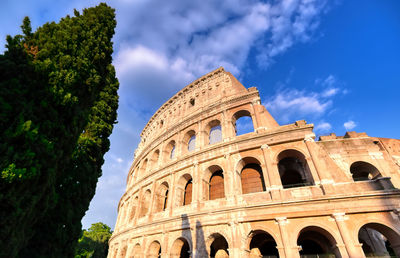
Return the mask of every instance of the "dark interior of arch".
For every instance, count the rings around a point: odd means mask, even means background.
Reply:
[[[311,185],[314,183],[306,178],[312,178],[307,174],[309,173],[306,168],[306,165],[299,159],[295,157],[286,157],[279,161],[278,165],[279,173],[281,177],[282,184],[284,188],[300,187],[301,186]]]
[[[372,165],[368,163],[359,161],[352,164],[350,168],[350,171],[352,175],[354,181],[365,181],[369,180],[374,179],[381,176],[377,168]]]
[[[366,257],[397,257],[394,250],[393,250],[391,241],[385,236],[384,232],[380,232],[372,228],[365,224],[360,230],[358,235],[358,239],[362,246],[363,251]],[[395,238],[399,238],[397,235]],[[384,227],[383,230],[381,231],[385,231]]]
[[[321,257],[332,258],[336,257],[332,249],[336,246],[334,243],[331,243],[328,238],[319,232],[313,230],[309,230],[301,233],[298,238],[297,244],[303,249],[300,252],[301,257],[312,257],[308,255],[317,255]]]
[[[180,254],[180,258],[190,258],[190,248],[188,242],[185,240],[181,240],[184,242],[183,243]]]
[[[258,233],[254,235],[250,243],[250,251],[254,248],[258,248],[260,252],[263,257],[274,258],[279,257],[279,255],[278,251],[276,247],[277,245],[275,241],[272,237],[272,236],[264,232],[262,233]]]
[[[214,239],[210,247],[210,257],[215,257],[216,254],[218,250],[222,249],[226,251],[229,255],[228,250],[228,244],[225,238],[222,236],[218,234],[217,234]]]
[[[241,172],[242,192],[244,194],[256,192],[261,192],[266,190],[262,172],[260,165],[253,163],[249,163],[251,164],[246,164],[243,168]]]
[[[210,179],[209,190],[209,199],[212,200],[225,197],[224,188],[224,182],[223,171],[221,170],[214,172]]]
[[[165,192],[164,201],[163,206],[163,210],[165,210],[167,208],[168,196],[169,191],[168,188]]]
[[[190,179],[187,183],[185,187],[184,200],[184,201],[183,205],[187,205],[191,203],[192,199],[192,179]]]

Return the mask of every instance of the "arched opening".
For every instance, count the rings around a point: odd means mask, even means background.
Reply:
[[[125,244],[121,251],[120,257],[126,257],[127,251],[127,247]]]
[[[143,162],[141,167],[140,174],[143,176],[146,172],[148,160],[147,157]]]
[[[358,241],[362,244],[362,248],[366,257],[400,257],[400,235],[398,234],[392,229],[384,225],[376,223],[369,223],[360,228],[358,235]]]
[[[279,257],[279,253],[277,247],[276,248],[277,245],[274,239],[271,235],[264,231],[260,230],[257,230],[252,233],[253,236],[252,236],[249,248],[250,250],[250,258],[262,257],[275,258]]]
[[[153,169],[157,167],[158,165],[158,163],[160,152],[159,150],[156,150],[153,154],[151,158],[151,169]]]
[[[229,249],[228,243],[226,240],[222,235],[218,233],[213,233],[210,238],[211,242],[210,247],[210,257],[221,258],[229,257],[228,247]]]
[[[167,182],[163,182],[159,187],[156,198],[156,207],[155,211],[158,212],[164,211],[167,207],[168,200],[169,186]]]
[[[335,240],[330,233],[323,229],[315,226],[311,226],[305,228],[301,230],[297,240],[297,245],[300,246],[300,257],[304,258],[313,257],[323,257],[330,258],[341,257],[339,250],[336,245],[337,244]]]
[[[213,120],[208,124],[207,128],[206,128],[209,133],[208,142],[209,145],[214,144],[222,141],[222,130],[221,125],[219,120]]]
[[[133,258],[141,258],[141,248],[140,244],[136,244],[133,249],[133,253],[132,251]]]
[[[132,202],[131,206],[131,210],[129,218],[129,220],[131,223],[134,219],[136,214],[136,211],[138,203],[138,196],[136,196]]]
[[[225,196],[224,187],[224,179],[223,172],[221,169],[212,173],[212,175],[209,182],[209,200],[213,200],[226,197]]]
[[[173,258],[190,258],[190,252],[191,254],[190,247],[190,246],[188,242],[185,238],[181,237],[174,241],[173,245],[172,245],[170,257]]]
[[[242,159],[238,165],[238,168],[240,168],[241,181],[242,187],[242,192],[243,194],[266,191],[264,190],[266,189],[260,162],[256,159],[251,157],[247,157],[243,159]]]
[[[176,145],[174,140],[173,140],[168,143],[168,144],[165,148],[165,152],[167,156],[167,159],[164,160],[174,159],[175,157],[175,155]]]
[[[189,205],[192,201],[192,179],[190,179],[187,183],[185,187],[184,198],[183,205]]]
[[[189,130],[184,136],[183,142],[186,143],[186,149],[182,150],[185,152],[191,152],[195,150],[196,146],[196,134],[194,130]]]
[[[289,188],[306,186],[313,185],[314,183],[311,173],[306,160],[303,154],[298,151],[294,150],[285,150],[278,155],[278,162],[279,160],[278,167],[280,176],[283,188]]]
[[[364,181],[376,179],[376,178],[381,177],[381,175],[379,171],[376,167],[371,164],[361,161],[357,161],[359,162],[354,162],[350,167],[350,171],[352,175],[354,181]]]
[[[246,110],[242,110],[237,112],[233,115],[233,117],[232,121],[234,125],[236,137],[237,136],[245,134],[252,132],[254,132],[254,127],[251,115],[249,111]]]
[[[161,258],[161,246],[159,242],[157,241],[155,241],[151,243],[149,247],[147,256],[145,257],[154,258]]]
[[[146,215],[148,213],[151,200],[151,192],[148,188],[148,190],[146,190],[142,199],[141,206],[140,204],[141,210],[139,216],[142,217]]]
[[[176,191],[176,202],[177,206],[188,205],[191,203],[192,199],[192,178],[190,174],[183,174],[178,181]]]

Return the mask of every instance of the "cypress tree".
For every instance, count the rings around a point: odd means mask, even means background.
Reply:
[[[94,8],[85,9],[81,15],[75,10],[75,17],[65,17],[58,23],[47,23],[32,33],[29,19],[25,19],[21,27],[24,34],[13,37],[7,36],[7,50],[0,58],[0,125],[2,129],[0,133],[0,218],[0,257],[64,257],[73,256],[75,244],[80,234],[81,226],[80,222],[95,192],[95,188],[104,161],[103,156],[109,148],[109,137],[116,119],[118,81],[111,63],[112,45],[111,39],[116,25],[114,10],[104,3]]]

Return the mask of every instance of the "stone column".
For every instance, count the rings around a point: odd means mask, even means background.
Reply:
[[[263,144],[261,148],[263,152],[264,162],[267,169],[266,174],[265,176],[263,172],[265,182],[269,184],[269,192],[270,190],[272,200],[280,200],[281,198],[280,191],[282,188],[282,184],[280,179],[280,175],[278,169],[277,163],[272,161],[270,154],[270,148],[267,144]]]
[[[234,127],[232,123],[232,118],[230,117],[228,117],[227,112],[225,109],[223,112],[223,121],[221,121],[222,130],[222,134],[223,142],[226,142],[230,140],[230,138],[234,137],[235,135],[234,131]]]
[[[152,219],[152,218],[154,211],[155,202],[156,194],[156,190],[159,190],[157,189],[156,188],[156,181],[154,180],[152,184],[151,191],[152,191],[151,200],[149,205],[149,209],[147,213],[149,220],[150,222]]]
[[[327,167],[324,160],[319,157],[319,153],[318,148],[319,148],[316,144],[313,138],[314,134],[310,135],[307,135],[304,140],[307,148],[310,154],[311,158],[312,161],[316,170],[318,178],[316,181],[319,181],[325,193],[333,193],[334,191],[332,184],[334,183],[332,176],[330,173],[330,171]]]
[[[231,159],[231,155],[229,153],[224,155],[224,161],[225,167],[224,165],[225,170],[223,171],[224,179],[224,188],[226,199],[227,197],[228,202],[233,203],[234,201],[234,195],[236,194],[234,188],[238,185],[236,185],[232,169]]]
[[[284,252],[286,258],[300,258],[298,246],[293,246],[290,242],[289,234],[288,232],[287,225],[289,222],[286,217],[277,217],[275,219],[279,226],[282,244],[283,244]]]
[[[170,193],[170,197],[169,200],[170,200],[167,204],[167,206],[169,210],[169,215],[171,218],[173,211],[175,198],[176,190],[176,174],[171,174],[171,184],[170,189],[171,189]]]
[[[341,236],[345,245],[348,256],[352,258],[365,257],[364,253],[360,245],[356,246],[346,225],[345,220],[348,219],[345,215],[345,213],[336,213],[332,214],[333,219],[334,218],[338,228]]]
[[[231,231],[232,241],[231,245],[233,246],[229,246],[229,257],[236,258],[241,258],[240,253],[241,255],[241,248],[240,237],[238,233],[239,228],[238,226],[238,222],[236,219],[232,221],[229,224]]]
[[[251,116],[253,123],[254,132],[257,132],[259,125],[260,124],[258,120],[258,114],[257,114],[253,105],[256,103],[253,102],[250,104],[251,108]]]
[[[199,205],[200,199],[200,190],[201,186],[200,183],[201,181],[199,177],[200,176],[198,162],[196,161],[193,162],[192,173],[192,204],[195,208],[196,210]]]

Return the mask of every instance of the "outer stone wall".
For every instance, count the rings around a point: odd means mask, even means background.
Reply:
[[[280,126],[262,105],[256,88],[247,89],[229,73],[220,68],[189,84],[163,105],[152,117],[144,129],[127,180],[127,188],[119,203],[116,227],[110,242],[109,257],[298,257],[311,254],[323,254],[327,257],[365,257],[365,253],[388,257],[392,255],[400,256],[400,157],[400,140],[370,137],[364,133],[349,132],[341,138],[333,134],[321,137],[319,141],[314,140],[313,125],[302,121]],[[236,136],[236,121],[244,116],[251,117],[253,132]]]

